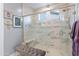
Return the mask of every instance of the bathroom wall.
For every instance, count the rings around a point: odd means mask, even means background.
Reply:
[[[3,49],[4,36],[4,30],[3,32],[4,28],[3,21],[4,21],[3,16],[3,5],[4,4],[0,3],[0,56],[4,55],[3,54],[4,49],[3,51],[4,47]]]
[[[4,55],[10,55],[15,52],[15,48],[24,41],[23,38],[24,40],[23,31],[23,27],[19,28],[14,28],[12,25],[12,18],[3,17],[5,18],[5,22],[4,24],[5,24],[4,29],[4,34],[5,32],[4,37]],[[7,3],[5,4],[4,5],[5,12],[8,11],[13,15],[21,16],[26,15],[30,13],[31,13],[32,8],[31,10],[30,8],[25,6],[25,4],[22,8],[22,4],[18,3]],[[9,22],[11,24],[7,24],[6,22]]]
[[[4,14],[4,20],[5,18],[4,23],[4,55],[9,55],[15,52],[15,50],[16,46],[20,44],[23,40],[22,33],[22,28],[14,28],[12,25],[12,16],[9,18],[6,17],[8,16]],[[5,3],[4,6],[4,11],[5,13],[8,12],[12,15],[14,15],[21,16],[22,14],[18,12],[18,9],[21,9],[21,4],[14,3],[16,4],[10,3]],[[8,20],[9,22],[7,25]],[[10,24],[9,25],[9,23],[10,23]]]

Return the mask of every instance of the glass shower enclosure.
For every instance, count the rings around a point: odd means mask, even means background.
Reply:
[[[27,42],[31,42],[29,45],[32,47],[44,50],[47,52],[46,55],[52,56],[56,55],[54,56],[63,55],[70,55],[72,54],[72,50],[71,47],[72,49],[71,42],[72,44],[70,36],[71,25],[71,22],[74,21],[75,17],[75,5],[71,6],[66,7],[68,8],[59,8],[55,9],[40,13],[30,15],[26,16],[23,17],[23,25],[24,31],[23,29],[24,33],[24,41]]]

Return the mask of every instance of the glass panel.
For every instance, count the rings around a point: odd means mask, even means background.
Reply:
[[[30,16],[32,21],[31,20],[31,24],[28,29],[30,29],[26,32],[23,33],[27,33],[23,36],[27,37],[24,39],[27,41],[32,40],[31,44],[29,44],[33,47],[47,51],[48,51],[47,55],[71,55],[71,50],[72,52],[71,47],[70,33],[69,35],[70,31],[70,26],[69,28],[70,24],[70,20],[72,19],[70,19],[72,15],[69,14],[73,12],[69,12],[72,10],[72,6],[71,8],[65,9],[66,10],[60,9],[52,10],[52,13],[51,11],[39,14],[32,15]]]
[[[24,18],[24,22],[23,20],[24,26],[24,39],[28,38],[27,37],[27,35],[26,37],[28,30],[29,32],[29,28],[31,24],[31,16],[27,16],[25,17]]]

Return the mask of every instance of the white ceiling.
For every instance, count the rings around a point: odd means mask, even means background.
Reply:
[[[40,8],[51,4],[52,3],[28,3],[23,5],[26,5],[34,9]]]
[[[41,8],[39,7],[44,7],[50,5],[54,5],[52,6],[57,5],[63,5],[63,3],[23,3],[23,5],[28,6],[34,9]],[[5,3],[5,6],[8,7],[13,8],[17,8],[17,9],[22,7],[22,4],[20,3]]]
[[[33,9],[38,9],[36,8],[44,7],[51,4],[52,3],[23,3],[24,6],[28,6]],[[13,8],[17,9],[22,7],[22,4],[20,3],[5,3],[5,7],[10,7],[8,8],[15,9]]]
[[[32,8],[33,9],[37,9],[43,7],[45,7],[49,5],[52,5],[52,7],[60,6],[63,5],[61,6],[67,5],[71,5],[67,3],[24,3],[25,6],[28,6]]]
[[[52,6],[58,5],[62,5],[62,3],[23,3],[24,6],[28,6],[33,9],[35,9],[43,7],[50,5],[54,5]],[[20,3],[7,3],[6,2],[5,7],[10,7],[11,9],[15,9],[13,8],[17,9],[22,8],[22,4]]]

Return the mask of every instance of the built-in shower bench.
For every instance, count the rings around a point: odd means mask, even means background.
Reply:
[[[26,43],[27,44],[22,44],[16,48],[17,55],[20,56],[45,56],[46,52],[43,50],[31,47]]]

